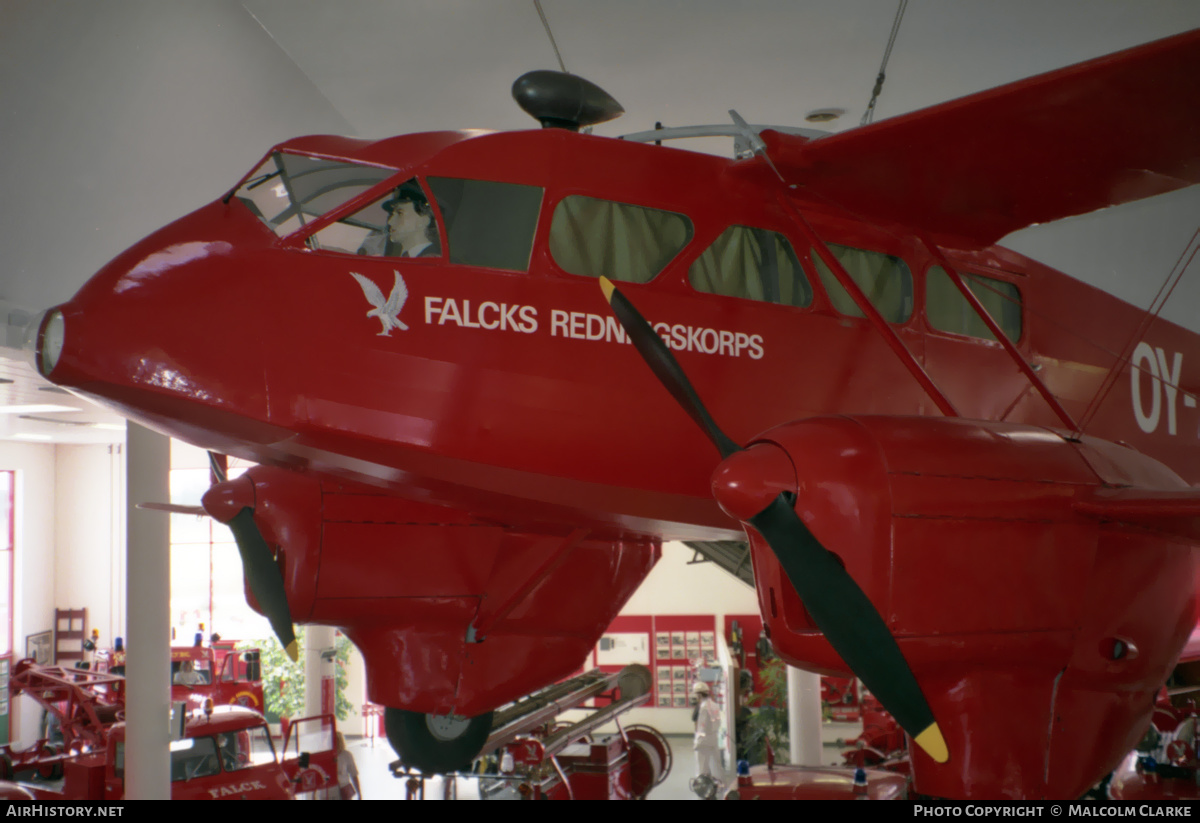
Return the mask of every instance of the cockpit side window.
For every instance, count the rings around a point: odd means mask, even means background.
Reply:
[[[442,255],[437,217],[423,189],[415,178],[403,183],[375,202],[326,226],[312,235],[308,240],[309,248],[376,257],[438,257]]]
[[[280,237],[290,234],[312,220],[339,206],[395,173],[392,169],[275,151],[236,192],[236,197]]]
[[[790,244],[782,235],[762,229],[740,226],[730,226],[689,267],[689,282],[697,291],[806,308],[812,301],[812,289]]]
[[[430,177],[428,181],[446,223],[450,263],[527,272],[544,190],[533,186],[456,178]]]
[[[930,324],[936,330],[996,341],[991,331],[941,267],[933,266],[926,271],[926,314]],[[1007,282],[969,272],[960,272],[963,281],[1011,341],[1018,341],[1022,333],[1021,293],[1017,286]]]
[[[828,248],[886,321],[890,323],[904,323],[911,317],[913,309],[913,290],[911,270],[901,258],[883,253],[829,243]],[[812,259],[822,283],[835,309],[841,314],[854,317],[864,316],[853,299],[817,254],[813,252]]]
[[[612,280],[640,283],[650,282],[686,245],[692,237],[692,221],[680,214],[573,194],[559,202],[554,213],[550,230],[549,247],[555,262],[563,269],[572,274],[595,277],[605,276]]]

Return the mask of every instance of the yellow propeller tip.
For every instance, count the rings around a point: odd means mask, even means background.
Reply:
[[[599,281],[601,288],[607,301],[611,303],[614,286],[608,278],[604,276],[600,276]]]
[[[285,647],[285,651],[289,658],[294,662],[298,662],[298,642],[294,639]]]
[[[935,722],[926,727],[921,733],[914,737],[914,742],[922,749],[935,761],[939,763],[946,763],[949,759],[949,754],[947,746],[938,726]]]

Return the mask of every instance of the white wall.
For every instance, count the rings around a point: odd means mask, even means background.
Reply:
[[[713,614],[719,618],[726,614],[758,614],[758,606],[754,590],[711,562],[689,564],[694,552],[683,543],[664,543],[661,559],[623,609],[620,614],[640,615]]]
[[[14,577],[14,661],[25,655],[25,636],[53,629],[55,608],[89,608],[89,628],[98,627],[107,646],[123,621],[124,583],[123,523],[120,516],[124,501],[124,477],[117,445],[71,446],[0,441],[0,470],[16,470],[16,503]],[[34,701],[19,697],[14,708],[13,741],[22,746],[32,743],[37,737],[41,711]]]
[[[59,445],[56,450],[57,483],[55,512],[56,530],[55,602],[59,608],[88,608],[88,630],[99,629],[101,646],[111,647],[115,636],[124,636],[125,570],[124,529],[125,484],[122,445]]]
[[[14,608],[13,632],[14,660],[25,656],[25,636],[52,629],[54,617],[54,568],[56,537],[55,500],[56,494],[55,449],[53,445],[0,441],[0,470],[16,470],[15,507]],[[40,709],[32,700],[20,698],[12,708],[13,740],[26,744],[36,739]]]

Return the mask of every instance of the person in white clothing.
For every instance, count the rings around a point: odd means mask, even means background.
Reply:
[[[698,777],[706,775],[720,781],[724,779],[721,761],[719,733],[720,733],[720,709],[712,698],[709,686],[699,681],[693,688],[693,694],[698,701],[694,740],[694,749],[696,753]]]

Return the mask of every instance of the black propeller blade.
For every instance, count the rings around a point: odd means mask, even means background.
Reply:
[[[724,458],[742,448],[726,436],[711,417],[688,380],[684,372],[659,336],[627,299],[607,278],[602,276],[599,283],[614,314],[630,336],[631,341],[658,379],[684,409],[709,437]]]
[[[293,661],[298,661],[298,646],[281,573],[273,555],[254,519],[252,506],[247,505],[240,508],[231,519],[224,521],[233,533],[243,565],[244,575],[255,598],[267,617],[284,650]],[[223,461],[209,451],[210,466],[218,484],[213,489],[228,483],[227,474]]]
[[[814,621],[833,648],[919,746],[938,762],[948,762],[949,755],[943,736],[917,682],[881,615],[835,556],[822,546],[797,514],[787,495],[781,494],[747,521],[763,536]],[[600,277],[600,285],[614,313],[655,375],[704,431],[725,459],[741,449],[712,420],[675,358],[652,327],[606,277]]]
[[[243,509],[227,524],[233,533],[242,560],[244,572],[252,592],[267,616],[272,628],[289,657],[294,661],[298,660],[298,647],[280,570],[266,542],[253,518],[253,510],[247,507]]]

